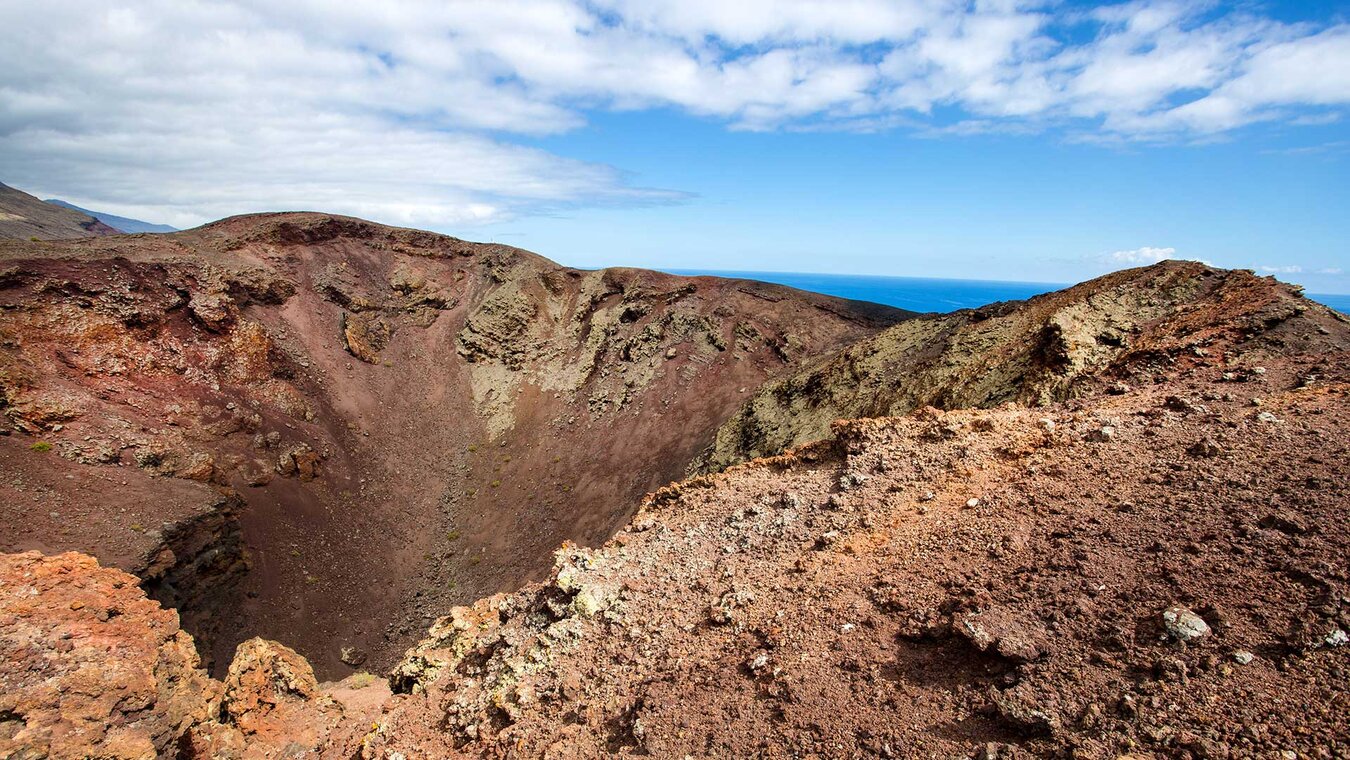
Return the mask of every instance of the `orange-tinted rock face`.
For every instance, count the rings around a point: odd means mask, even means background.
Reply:
[[[0,757],[57,757],[154,758],[170,752],[187,728],[210,717],[221,690],[201,669],[192,638],[178,628],[177,614],[144,597],[136,578],[117,570],[100,568],[92,557],[73,553],[47,557],[32,553],[0,555]]]
[[[307,661],[288,647],[257,638],[241,643],[223,683],[213,680],[201,669],[191,636],[178,628],[177,614],[146,598],[134,576],[101,566],[90,556],[73,553],[51,556],[29,553],[0,555],[0,758],[96,758],[149,760],[160,757],[278,757],[353,745],[368,731],[390,693],[382,680],[366,675],[319,686]]]

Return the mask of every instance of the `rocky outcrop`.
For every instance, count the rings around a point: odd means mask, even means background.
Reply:
[[[795,375],[763,386],[717,432],[715,442],[691,467],[692,472],[714,471],[757,456],[769,455],[825,435],[834,419],[901,415],[926,405],[947,409],[995,407],[1000,404],[1042,405],[1102,390],[1110,384],[1151,383],[1163,371],[1198,363],[1237,363],[1245,355],[1256,361],[1291,350],[1316,351],[1329,347],[1325,331],[1344,322],[1342,315],[1302,297],[1296,288],[1244,271],[1223,271],[1196,262],[1165,262],[1146,268],[1122,271],[1024,302],[1012,302],[905,321]]]
[[[33,552],[0,555],[0,742],[0,758],[96,758],[148,760],[159,757],[214,758],[286,757],[356,745],[390,695],[382,680],[364,673],[335,684],[318,684],[309,663],[288,647],[257,638],[241,643],[223,683],[210,678],[199,665],[192,637],[178,628],[177,615],[145,597],[130,574],[100,567],[93,558],[75,553],[46,557]]]
[[[189,727],[208,719],[220,688],[201,671],[192,638],[178,628],[177,615],[146,598],[131,575],[99,567],[93,558],[73,553],[49,557],[31,553],[0,555],[0,756],[16,758],[60,757],[153,758],[170,754]]]
[[[205,661],[226,664],[237,640],[231,640],[248,566],[239,514],[244,502],[236,495],[195,480],[158,476],[140,468],[100,468],[102,477],[90,478],[89,466],[57,456],[55,451],[35,451],[18,436],[0,436],[0,526],[0,551],[10,552],[37,549],[50,553],[73,547],[86,547],[107,567],[115,567],[135,576],[151,598],[179,611],[183,627],[195,636]]]
[[[182,753],[189,758],[255,758],[290,757],[310,753],[329,756],[351,756],[350,751],[341,754],[338,749],[353,744],[367,732],[389,692],[382,682],[366,673],[337,684],[319,685],[308,662],[289,647],[256,638],[240,644],[221,689],[218,710],[210,718],[193,725],[182,742]]]

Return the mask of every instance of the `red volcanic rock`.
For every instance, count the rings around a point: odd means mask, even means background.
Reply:
[[[212,719],[195,726],[185,741],[185,754],[191,757],[282,757],[304,752],[320,753],[327,749],[354,744],[370,727],[390,692],[383,681],[367,674],[352,677],[339,684],[320,686],[309,663],[289,647],[257,637],[240,644],[225,680],[219,712]]]
[[[309,663],[289,647],[257,638],[241,643],[223,684],[210,678],[202,669],[191,636],[179,629],[177,614],[146,598],[136,579],[122,571],[100,567],[94,558],[74,552],[48,557],[35,552],[0,554],[0,758],[78,758],[235,757],[278,757],[339,747],[354,747],[369,730],[390,694],[383,680],[363,673],[336,684],[318,684]]]
[[[170,750],[190,725],[207,718],[221,690],[201,669],[191,637],[179,629],[177,614],[144,597],[136,578],[120,571],[100,567],[92,557],[71,553],[48,557],[31,552],[0,556],[0,757],[43,757],[153,758]]]

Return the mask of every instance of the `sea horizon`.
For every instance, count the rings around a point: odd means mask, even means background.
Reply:
[[[767,271],[664,268],[659,271],[686,276],[713,276],[762,281],[826,295],[880,304],[922,313],[944,313],[967,308],[976,308],[997,302],[1021,300],[1073,286],[1077,283],[1032,282],[951,278],[933,278],[891,275],[866,275]],[[1343,313],[1350,314],[1350,294],[1327,294],[1305,293],[1306,297]]]

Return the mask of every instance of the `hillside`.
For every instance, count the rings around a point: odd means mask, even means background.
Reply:
[[[14,188],[0,184],[0,238],[50,240],[117,234],[119,231],[82,212],[48,203]]]
[[[44,202],[73,210],[94,217],[99,221],[121,232],[128,233],[166,233],[178,231],[177,229],[168,225],[151,223],[140,220],[97,211],[93,211],[75,205],[59,199],[45,199]]]
[[[642,494],[677,478],[749,391],[893,322],[905,313],[757,283],[619,269],[588,272],[563,268],[526,251],[318,214],[237,217],[184,233],[51,243],[0,242],[0,413],[5,419],[0,456],[20,477],[0,483],[0,549],[81,550],[151,581],[153,594],[182,609],[188,629],[207,642],[222,667],[240,639],[259,634],[291,643],[326,676],[352,672],[353,665],[387,668],[445,608],[540,577],[563,540],[597,545],[627,521]],[[110,483],[118,497],[90,504]]]
[[[693,471],[712,471],[826,436],[835,419],[903,415],[926,405],[945,409],[990,408],[1007,403],[1035,406],[1153,381],[1176,362],[1177,349],[1184,346],[1196,356],[1218,355],[1214,343],[1246,335],[1257,336],[1247,350],[1275,354],[1313,349],[1317,337],[1274,328],[1287,321],[1314,312],[1320,320],[1337,320],[1339,315],[1302,297],[1298,289],[1240,270],[1220,270],[1196,262],[1168,261],[1150,267],[1120,271],[1062,290],[1033,298],[907,320],[787,378],[766,384],[718,431],[715,444],[701,456]]]

